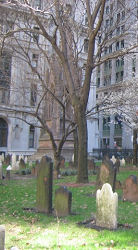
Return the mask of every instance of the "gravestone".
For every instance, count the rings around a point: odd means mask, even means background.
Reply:
[[[28,157],[26,155],[24,159],[26,165],[28,162]]]
[[[36,202],[37,210],[40,212],[49,213],[47,214],[52,213],[52,178],[53,164],[51,158],[44,156],[41,160],[39,166],[37,180],[37,193]]]
[[[19,162],[19,169],[25,169],[26,167],[26,165],[23,159],[21,158]]]
[[[9,154],[5,156],[4,164],[5,163],[7,165],[9,165],[11,160],[11,156]]]
[[[125,164],[125,160],[124,157],[121,161],[120,159],[120,166],[123,167],[124,167],[126,163]]]
[[[39,160],[36,160],[35,165],[36,166],[32,167],[31,172],[33,176],[37,176],[38,175],[39,165]]]
[[[3,175],[2,162],[0,160],[0,180],[3,179]]]
[[[0,225],[0,250],[5,250],[5,227],[2,225]]]
[[[11,157],[11,165],[13,170],[16,170],[16,154],[13,153]]]
[[[117,171],[118,173],[119,171],[120,165],[120,161],[117,157],[115,164],[114,165]]]
[[[88,158],[88,169],[91,170],[95,170],[95,163],[93,159],[89,160]]]
[[[11,176],[11,172],[12,168],[10,164],[6,169],[6,179],[9,180],[10,180]]]
[[[98,170],[97,178],[96,183],[96,190],[102,188],[103,184],[108,183],[113,187],[114,181],[115,183],[115,178],[113,177],[117,177],[115,175],[115,171],[112,161],[107,157],[106,156],[103,160],[103,161],[99,169]]]
[[[116,159],[114,155],[113,155],[111,159],[111,160],[113,163],[114,165],[116,163]]]
[[[130,175],[125,181],[123,185],[123,200],[125,200],[133,202],[138,202],[138,178],[136,176],[132,175]]]
[[[71,212],[72,195],[72,193],[65,187],[61,187],[55,191],[55,208],[56,216],[59,216],[60,217],[69,215]]]
[[[118,197],[117,193],[114,193],[113,194],[111,185],[107,183],[105,183],[102,188],[101,190],[97,190],[96,197],[96,224],[97,226],[109,229],[116,229],[117,227],[117,217],[118,201]]]

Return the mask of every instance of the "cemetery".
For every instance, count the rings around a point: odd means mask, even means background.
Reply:
[[[23,156],[17,157],[14,154],[5,158],[0,155],[0,205],[1,209],[0,216],[0,250],[9,249],[15,250],[24,249],[75,249],[138,249],[138,223],[137,219],[138,215],[138,171],[137,167],[126,163],[124,159],[120,160],[112,156],[112,158],[105,157],[100,163],[92,159],[88,161],[89,175],[89,183],[76,183],[76,176],[77,170],[72,162],[68,163],[62,161],[59,178],[55,178],[53,163],[50,157],[43,156],[40,161],[30,161],[29,158]]]

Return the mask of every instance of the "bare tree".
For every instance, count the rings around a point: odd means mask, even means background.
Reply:
[[[105,47],[106,37],[101,37],[102,41],[97,53],[96,45],[98,36],[101,31],[105,7],[105,0],[98,0],[94,1],[86,0],[78,0],[74,1],[69,4],[65,1],[59,0],[47,1],[41,10],[35,7],[32,2],[26,0],[22,1],[14,0],[14,8],[17,8],[25,13],[30,14],[32,22],[36,25],[35,33],[36,33],[42,36],[46,44],[48,43],[54,51],[59,59],[64,71],[66,82],[65,84],[69,99],[73,108],[74,116],[74,121],[77,125],[78,137],[78,171],[77,182],[88,182],[87,159],[87,136],[86,113],[91,81],[91,76],[94,68],[99,65],[112,58],[116,58],[130,51],[135,46],[131,46],[121,52],[116,52],[115,54],[106,56],[105,59],[101,58],[101,53],[103,53],[103,47]],[[82,76],[81,72],[83,68],[85,71],[84,81],[82,83]],[[30,27],[26,29],[32,34],[34,34],[34,30]],[[81,19],[85,19],[87,26],[84,25],[84,20]],[[82,56],[82,52],[86,52],[84,57]],[[21,29],[25,29],[25,27]]]

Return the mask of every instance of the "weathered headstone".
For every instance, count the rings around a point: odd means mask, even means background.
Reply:
[[[32,167],[31,172],[33,176],[37,176],[38,175],[39,165],[39,160],[36,160],[35,164],[36,165]]]
[[[4,161],[6,165],[9,165],[11,160],[11,156],[9,154],[7,155],[6,156]]]
[[[26,165],[28,162],[28,157],[26,155],[24,159]]]
[[[51,158],[44,156],[41,160],[40,162],[37,179],[37,193],[36,202],[37,210],[41,212],[48,213],[52,213],[52,177],[53,164]]]
[[[10,180],[11,176],[11,172],[12,168],[10,164],[6,169],[6,179],[9,180]]]
[[[3,173],[2,166],[2,162],[0,160],[0,180],[3,179]]]
[[[115,173],[114,169],[115,171],[112,161],[107,157],[105,157],[99,169],[98,170],[97,178],[96,183],[96,190],[99,189],[101,189],[102,188],[103,184],[108,183],[113,187],[114,181],[115,183],[114,175]]]
[[[124,157],[121,161],[120,159],[120,166],[123,167],[124,167],[126,163],[125,164],[125,160]]]
[[[55,209],[56,215],[60,217],[62,216],[66,216],[70,214],[71,212],[72,195],[72,193],[65,187],[61,187],[55,191]]]
[[[120,161],[117,157],[115,164],[114,165],[117,171],[118,173],[119,171],[120,165]]]
[[[118,197],[117,193],[113,193],[112,190],[111,185],[107,183],[105,183],[102,188],[101,190],[97,190],[96,197],[96,224],[97,226],[109,229],[116,229],[117,227],[117,217],[118,201]]]
[[[5,250],[5,227],[2,225],[0,225],[0,250]]]
[[[125,200],[133,202],[137,202],[138,200],[138,178],[135,176],[134,175],[130,175],[125,181],[123,187],[123,200]]]
[[[14,170],[16,170],[16,154],[13,153],[11,159],[11,163],[13,171]]]
[[[25,169],[26,167],[26,165],[23,159],[21,158],[19,162],[19,168],[21,169]]]
[[[116,163],[116,159],[114,155],[113,155],[111,159],[111,160],[113,163],[114,165]]]

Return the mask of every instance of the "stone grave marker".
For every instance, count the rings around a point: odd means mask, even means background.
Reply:
[[[39,165],[40,164],[38,159],[37,161],[36,159],[35,165],[36,166],[32,167],[31,172],[33,176],[37,176],[38,175]]]
[[[98,170],[97,178],[96,183],[96,190],[99,189],[101,189],[103,185],[103,184],[108,183],[113,187],[113,185],[115,182],[115,173],[114,169],[115,171],[112,161],[107,157],[106,156],[103,160],[103,161],[99,169]]]
[[[109,229],[116,229],[117,227],[117,218],[118,200],[118,194],[112,192],[112,188],[110,184],[106,183],[105,183],[102,188],[101,190],[97,190],[96,197],[96,224],[97,226]]]
[[[113,163],[114,165],[116,163],[116,159],[114,155],[113,155],[111,159],[111,160]]]
[[[119,171],[120,165],[120,161],[117,157],[115,164],[114,165],[117,171],[118,173]]]
[[[2,225],[0,225],[0,250],[5,250],[5,227]]]
[[[37,180],[37,192],[36,203],[37,209],[39,212],[43,212],[48,214],[52,213],[52,183],[53,175],[52,177],[53,168],[53,164],[51,158],[44,156],[41,160],[39,166]]]
[[[11,160],[11,154],[10,156],[9,154],[5,156],[5,160],[4,161],[6,165],[9,165]]]
[[[26,165],[23,159],[21,158],[19,162],[19,169],[25,169],[26,167]]]
[[[138,202],[138,178],[134,175],[130,175],[125,181],[123,185],[123,200],[125,200],[133,202]]]
[[[126,163],[125,164],[125,160],[124,157],[121,161],[120,159],[120,166],[123,167],[124,167]]]
[[[28,162],[28,157],[26,155],[24,159],[26,165]]]
[[[12,168],[10,164],[6,169],[6,179],[9,180],[10,180],[11,176],[11,172]]]
[[[69,215],[71,212],[72,195],[72,194],[67,188],[62,186],[63,187],[61,187],[55,191],[55,210],[56,216],[59,216],[60,217]]]
[[[16,154],[13,153],[11,157],[11,165],[13,170],[16,170]]]

